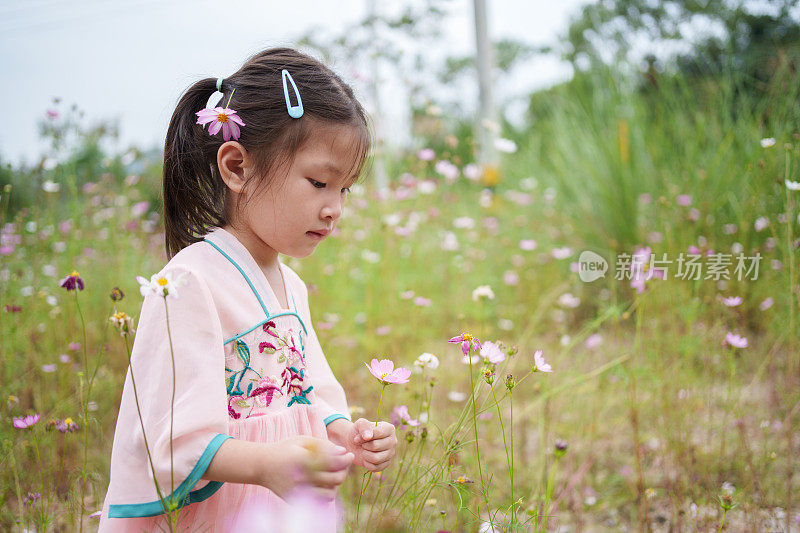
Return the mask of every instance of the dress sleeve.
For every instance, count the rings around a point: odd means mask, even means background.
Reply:
[[[165,500],[172,496],[174,505],[178,507],[209,498],[223,483],[199,481],[218,449],[228,437],[223,341],[219,317],[206,281],[188,268],[167,266],[173,280],[180,279],[183,283],[167,298],[153,294],[147,295],[143,303],[123,392],[112,453],[110,482],[108,497],[110,517],[152,516],[163,513],[164,509],[153,482],[154,474]],[[152,460],[148,460],[147,447]]]
[[[306,364],[313,382],[314,390],[317,402],[320,406],[320,412],[326,426],[333,421],[340,418],[351,420],[344,390],[333,374],[322,349],[312,324],[308,301],[308,293],[304,283],[298,277],[299,285],[301,286],[302,302],[308,337],[306,348],[307,359]]]

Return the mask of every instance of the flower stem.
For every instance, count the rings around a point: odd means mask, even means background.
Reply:
[[[382,387],[381,392],[379,396],[379,403],[377,409],[375,420],[375,425],[377,428],[379,417],[380,409],[382,401],[382,397],[387,384],[386,383],[382,383]]]
[[[86,389],[83,404],[83,421],[84,425],[83,438],[83,467],[81,473],[81,489],[79,527],[79,532],[83,532],[83,524],[85,512],[85,488],[87,475],[88,447],[88,434],[89,430],[88,415],[88,405],[91,388],[91,383],[89,379],[89,373],[87,343],[87,333],[85,320],[79,302],[77,289],[74,294],[77,313],[81,322],[83,339],[82,347],[84,362],[84,378],[86,381]]]
[[[726,516],[727,512],[727,509],[723,509],[723,514],[717,531],[718,533],[721,532],[724,526]]]
[[[129,363],[129,370],[134,393],[134,398],[141,427],[143,436],[143,439],[155,486],[158,496],[166,512],[171,513],[165,501],[158,482],[146,434],[140,407],[136,385],[132,366],[131,351],[127,336],[125,336],[124,339],[126,351]]]
[[[358,519],[360,511],[360,503],[363,496],[371,480],[372,475],[372,471],[366,472],[362,480],[362,486],[357,504],[356,515],[356,526],[358,523]],[[386,387],[387,383],[382,381],[382,388],[379,397],[379,401],[376,414],[375,421],[375,427],[377,427],[379,418],[380,409],[382,401],[382,397]]]
[[[642,451],[639,436],[639,429],[638,414],[636,394],[636,375],[637,369],[635,365],[635,359],[641,346],[640,342],[641,336],[643,305],[641,304],[636,307],[636,332],[634,340],[633,357],[631,367],[631,383],[630,406],[630,414],[633,434],[637,474],[637,501],[639,505],[639,529],[644,530],[648,522],[647,513],[647,505],[644,493],[644,476],[642,462]]]
[[[473,372],[472,355],[472,343],[470,342],[467,356],[469,361],[471,389],[471,402],[473,414],[472,418],[475,440],[476,455],[481,483],[481,491],[487,510],[490,526],[493,526],[490,507],[482,473],[482,469],[477,431],[477,418],[475,400],[475,390]]]
[[[509,470],[510,485],[512,508],[512,528],[514,524],[514,499],[513,476],[513,469],[509,455],[509,451],[506,439],[502,417],[502,415],[493,385],[491,388],[492,395],[497,409],[498,417],[501,427],[501,431],[503,439],[507,462]]]
[[[510,415],[510,429],[509,433],[510,439],[510,462],[511,460],[510,473],[511,495],[512,501],[512,532],[514,526],[516,523],[516,502],[514,498],[514,451],[513,428],[513,393],[512,389],[509,389]]]
[[[173,442],[174,408],[176,388],[176,375],[175,360],[168,313],[168,304],[164,295],[165,317],[170,348],[170,352],[172,367],[172,391],[170,411],[170,498],[170,510],[173,506],[174,488],[174,465]],[[170,512],[170,524],[172,524],[171,516]],[[169,530],[172,531],[172,526]]]

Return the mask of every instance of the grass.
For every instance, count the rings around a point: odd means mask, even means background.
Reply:
[[[447,186],[429,164],[398,154],[391,166],[437,181],[435,191],[395,182],[391,198],[380,200],[368,183],[354,193],[337,235],[306,260],[286,260],[310,286],[311,308],[320,340],[356,416],[372,417],[378,389],[362,364],[373,357],[389,358],[408,368],[423,351],[438,355],[441,366],[384,391],[383,419],[393,406],[406,404],[414,417],[429,413],[422,427],[400,429],[396,464],[371,480],[358,516],[372,525],[354,523],[362,476],[352,474],[341,490],[352,530],[476,530],[487,518],[486,499],[496,527],[510,528],[512,503],[507,448],[500,431],[513,438],[515,514],[519,531],[563,527],[596,531],[717,529],[723,521],[734,531],[785,527],[798,513],[796,468],[788,442],[798,443],[796,319],[798,193],[787,190],[783,180],[798,181],[797,80],[782,72],[757,97],[740,91],[741,80],[733,73],[703,84],[664,77],[656,89],[636,90],[611,73],[579,80],[534,99],[534,121],[516,153],[505,157],[503,179],[491,196],[464,178]],[[7,207],[24,183],[21,169],[11,190],[2,194],[4,242],[14,249],[1,257],[0,384],[2,391],[0,523],[1,529],[74,530],[101,506],[107,484],[111,441],[127,362],[124,345],[107,321],[114,308],[108,292],[117,285],[127,296],[115,306],[135,316],[142,303],[134,277],[158,271],[166,260],[154,206],[135,216],[131,206],[153,199],[158,171],[150,167],[125,183],[125,168],[113,159],[90,172],[78,164],[25,171],[32,184],[21,207]],[[691,245],[726,253],[762,254],[758,280],[655,279],[641,295],[613,276],[616,256],[643,244],[674,259]],[[485,340],[498,340],[515,353],[499,366],[491,388],[477,369],[463,364],[459,347],[446,341],[465,330]],[[569,266],[585,248],[598,252],[612,264],[605,279],[583,284]],[[87,284],[78,297],[86,318],[86,341],[72,298],[57,282],[75,268]],[[75,418],[81,430],[70,434],[46,429],[47,420]],[[43,419],[30,429],[14,429],[10,417],[37,412]],[[553,374],[530,373],[537,348],[553,366]],[[738,350],[722,344],[728,331],[747,336],[750,346]],[[83,347],[96,377],[87,403]],[[473,301],[473,288],[490,285],[496,298]],[[38,185],[49,178],[62,184],[59,193],[46,193]],[[743,304],[727,308],[719,297],[742,296]],[[81,486],[85,438],[87,449],[86,487]],[[556,458],[555,440],[569,444],[565,454]],[[733,509],[721,507],[723,493],[732,493]],[[567,258],[555,259],[553,249],[570,248]],[[450,231],[458,249],[442,249]],[[528,238],[537,241],[534,251],[519,247]],[[42,494],[34,504],[24,502],[29,492]],[[759,140],[774,136],[776,145],[764,148]],[[415,305],[413,297],[430,298],[431,305]],[[759,216],[769,219],[763,230],[755,229]],[[691,196],[689,205],[680,205],[678,194]],[[514,390],[505,387],[507,374],[513,375]],[[480,450],[481,485],[475,438]]]

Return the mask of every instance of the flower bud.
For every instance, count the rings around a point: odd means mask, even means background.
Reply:
[[[115,302],[120,301],[124,298],[124,294],[122,290],[118,287],[114,287],[110,292],[110,296],[111,300]]]
[[[565,454],[568,448],[568,443],[560,438],[555,441],[555,456],[560,458]]]
[[[514,379],[512,374],[508,374],[505,381],[505,385],[509,391],[515,387],[516,383]]]
[[[484,381],[485,380],[487,384],[492,385],[494,381],[495,377],[495,372],[494,367],[485,366],[483,370]]]

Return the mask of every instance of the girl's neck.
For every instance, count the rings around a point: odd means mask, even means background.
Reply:
[[[266,272],[275,272],[279,267],[278,252],[263,243],[257,235],[240,228],[236,228],[230,224],[226,224],[221,228],[234,236],[248,251],[262,271]]]

